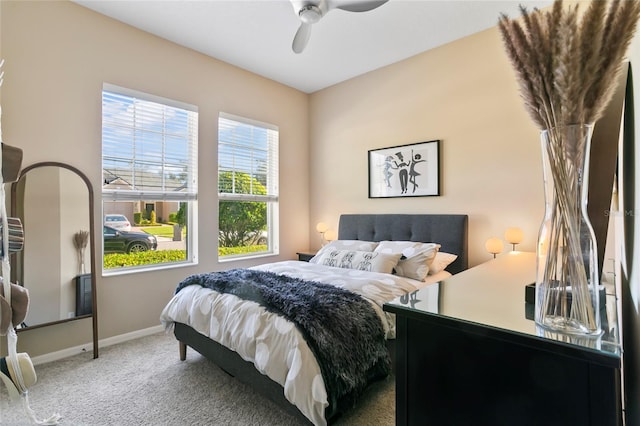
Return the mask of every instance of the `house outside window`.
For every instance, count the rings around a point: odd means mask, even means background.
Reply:
[[[219,116],[218,145],[218,183],[219,217],[218,252],[220,260],[232,260],[245,257],[268,254],[279,254],[278,223],[278,154],[279,132],[277,126],[221,112]]]
[[[197,158],[198,112],[195,106],[104,83],[102,95],[102,158],[103,180],[102,196],[103,206],[103,274],[171,266],[184,263],[196,263],[197,210]],[[119,222],[112,221],[119,215],[124,216],[129,226],[118,227]]]

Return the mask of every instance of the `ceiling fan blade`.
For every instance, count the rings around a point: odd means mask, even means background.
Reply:
[[[295,53],[301,53],[306,46],[309,40],[311,34],[311,30],[312,24],[302,23],[301,24],[296,33],[292,44],[292,48]]]
[[[376,8],[382,5],[389,0],[369,0],[367,1],[356,1],[349,3],[334,6],[335,8],[347,11],[354,12],[365,12]]]

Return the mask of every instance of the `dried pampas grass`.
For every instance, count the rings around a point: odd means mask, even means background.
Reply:
[[[596,0],[590,2],[582,14],[576,6],[564,8],[561,0],[555,0],[552,7],[543,12],[537,9],[530,13],[521,6],[521,20],[512,20],[503,14],[499,20],[499,27],[509,59],[514,67],[526,109],[542,133],[546,211],[538,242],[538,254],[544,256],[544,263],[539,265],[536,278],[536,305],[535,322],[543,326],[571,333],[596,335],[601,331],[596,287],[599,283],[595,253],[596,242],[585,211],[586,201],[583,188],[588,188],[588,173],[589,145],[593,124],[600,118],[615,92],[622,69],[624,56],[633,37],[640,14],[640,1]]]
[[[84,249],[87,246],[89,237],[89,232],[84,230],[80,230],[73,235],[73,239],[74,247],[78,250]]]
[[[85,250],[87,246],[89,239],[89,231],[81,230],[73,234],[73,243],[76,250],[77,257],[78,261],[78,274],[85,274],[85,265],[84,258]]]
[[[633,0],[591,1],[585,13],[580,16],[577,6],[564,8],[561,0],[556,0],[551,8],[543,12],[537,9],[530,12],[521,6],[522,20],[513,20],[502,14],[498,24],[508,56],[515,70],[526,109],[538,127],[542,130],[570,124],[593,123],[602,115],[614,92],[622,67],[624,56],[633,37],[640,14],[640,1]]]

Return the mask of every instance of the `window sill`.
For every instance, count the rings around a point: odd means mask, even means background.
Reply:
[[[278,256],[280,252],[276,251],[271,251],[269,252],[264,252],[256,253],[245,255],[234,255],[219,257],[218,260],[221,263],[225,263],[234,261],[247,260],[262,258]]]
[[[102,271],[102,277],[110,277],[114,276],[127,275],[136,273],[151,272],[172,269],[187,267],[198,265],[198,261],[185,261],[183,262],[165,263],[142,266],[138,267],[120,268],[115,268]]]

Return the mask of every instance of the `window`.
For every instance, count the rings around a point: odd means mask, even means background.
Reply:
[[[122,88],[105,83],[102,94],[102,157],[103,179],[102,195],[104,224],[103,253],[103,272],[109,272],[145,268],[182,262],[196,262],[195,250],[197,194],[197,128],[198,116],[197,107]],[[114,225],[113,218],[123,216],[130,226],[120,221],[118,229]]]
[[[260,254],[278,254],[277,224],[278,220],[278,145],[279,132],[277,126],[227,114],[221,113],[219,117],[218,144],[218,177],[219,221],[218,250],[220,258],[235,258]]]

